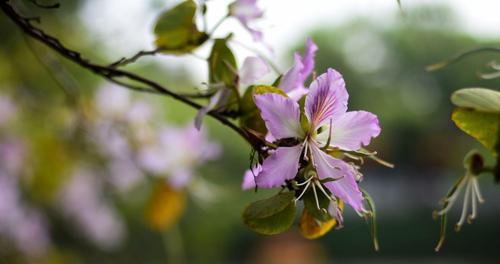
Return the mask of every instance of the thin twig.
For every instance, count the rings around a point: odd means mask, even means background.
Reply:
[[[132,63],[136,61],[140,58],[144,56],[153,56],[162,50],[159,48],[149,51],[140,51],[133,56],[129,58],[123,57],[119,60],[109,65],[109,67],[115,68],[117,67],[124,66],[128,64]]]
[[[181,95],[172,91],[156,82],[131,72],[107,66],[94,63],[82,57],[80,53],[70,49],[65,46],[56,38],[48,34],[31,24],[30,20],[24,18],[15,11],[8,0],[0,0],[0,8],[24,33],[44,44],[69,60],[88,70],[109,80],[129,88],[132,86],[116,79],[119,78],[124,78],[141,84],[155,91],[155,93],[171,97],[195,109],[201,109],[203,106]],[[217,112],[212,111],[207,114],[217,120],[224,125],[230,128],[236,132],[254,147],[255,139],[251,138],[247,132],[239,127]],[[139,89],[143,92],[152,92],[149,90]]]
[[[486,47],[481,47],[475,48],[458,53],[450,58],[427,66],[425,71],[434,71],[439,70],[450,65],[459,61],[471,55],[482,52],[496,52],[500,53],[500,47],[494,47],[488,46]]]
[[[31,3],[40,8],[49,9],[55,9],[60,7],[60,3],[48,4],[42,4],[35,0],[30,0]]]

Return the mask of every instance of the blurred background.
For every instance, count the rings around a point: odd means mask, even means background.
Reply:
[[[350,110],[364,109],[378,114],[383,132],[369,148],[397,166],[391,170],[368,161],[363,170],[365,177],[362,185],[376,200],[381,251],[373,252],[368,225],[351,210],[346,210],[345,227],[314,241],[303,239],[295,226],[287,233],[274,236],[259,235],[246,228],[241,221],[241,211],[249,202],[269,196],[273,191],[241,191],[242,175],[249,165],[250,148],[237,134],[209,118],[205,118],[203,134],[190,135],[195,111],[169,98],[133,93],[112,85],[67,61],[50,50],[23,35],[15,25],[2,14],[0,22],[0,263],[392,263],[494,263],[500,260],[498,247],[500,208],[500,194],[490,177],[481,178],[480,183],[486,203],[480,206],[478,219],[459,233],[453,232],[453,224],[459,218],[461,203],[450,214],[447,242],[440,253],[433,252],[439,233],[439,222],[432,219],[432,213],[453,182],[464,173],[462,159],[470,148],[485,149],[454,126],[450,118],[452,107],[448,98],[454,90],[465,87],[500,88],[499,80],[481,80],[476,73],[485,71],[487,63],[500,57],[491,53],[479,54],[436,72],[426,72],[424,67],[464,50],[479,46],[500,44],[499,4],[493,1],[402,1],[402,11],[396,1],[310,1],[262,0],[258,2],[266,13],[258,24],[264,33],[264,45],[254,43],[241,25],[230,19],[217,31],[221,37],[233,31],[238,42],[231,43],[239,62],[252,53],[249,46],[267,54],[283,72],[293,64],[293,51],[303,49],[307,36],[311,36],[318,46],[316,72],[321,73],[331,66],[343,73],[350,96]],[[177,2],[168,0],[65,0],[59,9],[39,9],[28,1],[13,1],[22,14],[41,17],[41,27],[71,48],[100,63],[109,63],[142,50],[154,49],[152,28],[158,14]],[[126,67],[177,91],[192,92],[207,80],[207,64],[197,57],[208,57],[209,44],[194,52],[198,55],[180,57],[164,55],[143,58]],[[157,190],[153,174],[181,175],[192,182],[181,190]],[[227,0],[208,0],[208,23],[213,26],[227,11]],[[159,232],[155,216],[171,222],[166,232]],[[151,202],[151,197],[168,200],[163,207]],[[151,208],[167,213],[151,216]],[[183,164],[182,170],[164,164]]]

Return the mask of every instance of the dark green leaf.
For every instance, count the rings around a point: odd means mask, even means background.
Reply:
[[[183,2],[169,10],[162,13],[157,20],[154,30],[156,37],[155,45],[163,52],[166,53],[180,54],[189,52],[201,45],[208,39],[208,35],[198,30],[195,23],[196,3],[191,0]]]
[[[231,50],[227,45],[227,39],[216,39],[211,52],[208,63],[209,63],[209,80],[211,84],[218,84],[222,83],[229,87],[235,87],[237,79],[237,67],[235,58]]]
[[[284,192],[267,199],[255,202],[246,207],[242,215],[244,223],[253,230],[262,234],[277,234],[288,230],[294,221],[296,208],[294,200],[295,194],[294,192]]]

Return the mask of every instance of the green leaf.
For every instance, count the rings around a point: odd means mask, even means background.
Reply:
[[[246,207],[242,215],[244,223],[250,228],[256,232],[263,234],[279,234],[289,229],[294,222],[296,206],[294,200],[295,196],[295,192],[284,192],[267,199],[255,202]]]
[[[155,45],[164,53],[181,54],[189,52],[193,50],[205,42],[208,38],[207,34],[198,30],[195,21],[196,5],[194,1],[189,0],[181,3],[169,10],[162,13],[159,17],[154,28],[154,33],[156,37]]]
[[[467,88],[456,91],[452,94],[451,99],[452,103],[457,106],[463,108],[470,108],[479,111],[483,112],[496,113],[500,113],[500,92],[488,89],[482,88]]]
[[[236,88],[237,76],[237,66],[235,58],[231,50],[227,45],[227,39],[216,39],[209,57],[209,80],[211,84],[217,84],[222,83],[229,87]]]
[[[495,113],[491,113],[481,112],[463,108],[456,108],[452,115],[452,119],[459,128],[466,133],[479,141],[483,145],[492,152],[496,153],[496,145],[498,141],[498,137],[500,124],[500,114]]]
[[[320,190],[316,190],[316,195],[318,199],[319,206],[320,208],[318,209],[314,192],[312,188],[309,188],[307,192],[304,194],[303,198],[304,206],[307,210],[309,214],[313,216],[316,219],[320,221],[326,221],[332,218],[328,212],[328,208],[330,203],[330,201]]]
[[[282,74],[278,76],[273,83],[272,86],[277,87],[278,87],[281,82],[283,75],[284,74]]]
[[[379,244],[378,240],[377,231],[376,212],[375,203],[373,199],[365,190],[361,189],[361,191],[366,202],[368,206],[370,214],[369,219],[370,217],[370,230],[372,238],[372,241],[374,248],[375,251],[379,251]]]

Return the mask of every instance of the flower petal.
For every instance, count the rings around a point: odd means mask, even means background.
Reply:
[[[257,5],[257,0],[237,0],[237,1],[230,5],[230,14],[239,20],[240,20],[241,23],[245,24],[252,20],[254,20],[262,17],[263,16],[263,12]]]
[[[195,118],[195,125],[196,129],[200,130],[201,129],[202,121],[206,114],[214,109],[218,106],[223,104],[228,95],[228,89],[220,89],[209,99],[209,104],[200,109],[199,110]]]
[[[229,6],[230,15],[234,17],[239,20],[242,25],[250,32],[255,42],[256,41],[262,41],[262,32],[259,31],[250,27],[250,22],[259,18],[263,17],[263,12],[257,5],[257,0],[238,0]]]
[[[308,119],[314,129],[319,127],[326,121],[335,117],[343,115],[347,109],[348,94],[345,87],[345,83],[340,73],[330,68],[327,72],[321,75],[313,81],[309,90],[310,90],[305,103],[305,112]]]
[[[324,184],[332,193],[334,195],[353,207],[358,212],[363,212],[363,203],[362,205],[363,198],[355,178],[356,173],[353,167],[340,159],[336,159],[319,149],[315,142],[311,142],[309,144],[314,161],[314,165],[320,179],[330,178],[339,179],[337,180],[328,182]]]
[[[287,92],[288,97],[295,101],[298,101],[305,95],[309,92],[309,90],[303,87],[301,87],[293,90],[288,93]]]
[[[270,69],[266,62],[259,57],[251,56],[245,59],[239,73],[240,83],[245,84],[250,84],[253,82],[258,80],[270,72]]]
[[[301,72],[302,75],[304,80],[311,74],[314,69],[315,63],[315,56],[318,49],[317,45],[313,42],[311,38],[307,39],[306,47],[304,55],[302,59],[303,68]]]
[[[376,137],[380,134],[381,130],[377,116],[369,112],[363,111],[352,111],[346,113],[340,117],[333,120],[331,135],[330,146],[337,147],[346,150],[358,150],[363,146],[369,145],[371,139]],[[328,140],[329,130],[327,127],[317,138],[318,142],[324,143]]]
[[[299,161],[302,149],[302,145],[298,145],[293,147],[281,147],[279,148],[267,158],[264,161],[262,167],[262,171],[257,175],[256,179],[256,183],[259,188],[273,188],[281,186],[286,180],[293,179],[296,175],[298,171],[299,167]]]
[[[303,86],[304,79],[303,81],[301,72],[303,71],[304,67],[302,63],[302,59],[298,53],[295,53],[294,58],[294,64],[283,76],[281,81],[280,82],[279,88],[280,88],[287,93],[289,93],[296,89],[300,87],[304,87]]]
[[[186,186],[193,177],[193,174],[191,170],[187,168],[182,167],[178,167],[173,170],[170,175],[167,179],[171,186],[175,189],[181,189]]]
[[[314,68],[315,62],[315,55],[318,48],[311,38],[308,38],[307,40],[305,52],[303,57],[296,52],[295,51],[294,58],[294,64],[284,75],[280,83],[279,87],[287,93],[289,97],[297,101],[304,95],[309,91],[304,86],[304,82],[312,72]]]
[[[243,190],[247,190],[255,188],[256,184],[256,176],[259,175],[262,170],[262,166],[260,164],[256,164],[251,170],[249,169],[246,171],[243,178],[242,187]]]
[[[262,117],[267,128],[276,139],[301,137],[303,133],[300,123],[300,112],[298,103],[289,98],[273,93],[267,93],[261,94],[254,95],[254,99],[256,106],[260,109]]]

